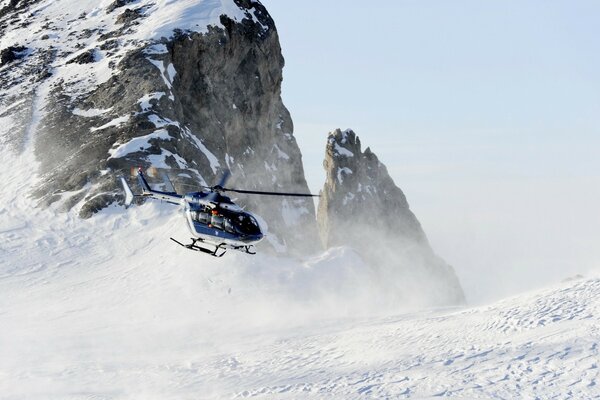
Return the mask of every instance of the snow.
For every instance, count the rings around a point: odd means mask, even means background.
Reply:
[[[184,169],[188,167],[187,162],[180,156],[169,151],[161,148],[161,154],[158,155],[154,154],[148,155],[146,158],[154,168],[168,169],[172,168],[166,163],[166,158],[173,157],[177,163],[179,169]]]
[[[281,150],[277,144],[274,144],[273,148],[277,153],[278,158],[285,160],[289,160],[290,159],[289,155]]]
[[[112,109],[93,109],[83,110],[78,108],[74,108],[72,112],[75,115],[88,118],[96,117],[104,114],[110,111]]]
[[[353,173],[352,170],[346,167],[338,167],[337,175],[337,179],[340,184],[342,184],[344,175],[349,175]]]
[[[106,129],[110,127],[113,127],[118,126],[129,121],[130,117],[129,115],[125,115],[127,116],[122,116],[114,119],[101,126],[97,127],[94,127],[90,128],[90,131],[93,132]]]
[[[179,122],[175,121],[173,121],[167,118],[161,117],[155,114],[151,114],[149,115],[148,115],[147,119],[154,124],[157,128],[161,128],[165,126],[171,125],[175,126],[180,127],[180,126]]]
[[[355,155],[351,151],[341,146],[336,142],[334,142],[334,150],[338,155],[346,157],[352,157]]]
[[[220,164],[217,157],[211,152],[208,149],[198,137],[190,132],[188,128],[182,130],[183,134],[190,138],[196,146],[206,157],[210,164],[210,167],[215,175],[220,167]]]
[[[167,38],[171,38],[175,29],[178,29],[203,33],[208,32],[208,26],[222,26],[220,22],[220,16],[224,14],[237,21],[243,20],[246,16],[242,10],[231,0],[154,0],[153,2],[147,1],[142,2],[150,5],[148,9],[145,13],[148,17],[141,20],[141,24],[136,30],[136,37],[143,39],[151,38],[156,39]]]
[[[230,170],[232,169],[235,162],[235,161],[234,157],[230,156],[227,152],[225,155],[225,161],[228,169]]]
[[[347,130],[342,131],[342,139],[341,143],[343,144],[347,143],[348,139],[348,135],[353,133],[354,132],[350,129],[345,129]],[[354,137],[357,138],[357,136]]]
[[[153,93],[147,94],[138,100],[138,102],[143,113],[144,112],[149,111],[153,107],[151,103],[151,100],[159,101],[158,100],[167,94],[164,92],[155,92]]]
[[[153,139],[168,140],[172,138],[166,129],[160,129],[150,134],[134,138],[126,143],[118,145],[116,149],[109,150],[110,158],[120,158],[125,156],[128,154],[141,151],[147,149],[151,147],[149,141]],[[153,166],[158,167],[158,164]]]
[[[354,193],[350,192],[349,192],[344,196],[343,201],[343,205],[347,205],[348,202],[352,201],[355,197]]]
[[[173,64],[171,63],[169,63],[169,64],[166,71],[167,73],[168,79],[171,84],[174,82],[174,79],[177,72],[176,71]]]
[[[224,14],[237,21],[247,18],[258,21],[252,10],[247,14],[238,7],[233,0],[137,0],[128,7],[142,10],[142,16],[128,30],[118,37],[118,48],[108,51],[99,50],[100,35],[120,30],[123,25],[116,23],[118,15],[124,11],[126,7],[119,8],[110,13],[106,13],[106,8],[114,1],[110,0],[41,0],[31,5],[21,18],[26,24],[13,24],[0,39],[0,49],[17,44],[28,47],[26,59],[34,57],[51,47],[61,56],[47,65],[53,74],[48,80],[53,84],[61,83],[65,89],[64,94],[74,97],[87,93],[119,72],[116,67],[127,53],[136,49],[145,48],[145,53],[150,57],[168,53],[165,43],[156,43],[164,38],[171,38],[176,30],[204,33],[208,31],[209,26],[223,27],[219,19]],[[76,63],[66,64],[76,55],[89,50],[95,50],[96,62],[82,65]],[[173,67],[169,65],[164,69],[163,78],[172,85],[176,72]]]
[[[307,209],[303,200],[292,200],[284,199],[282,203],[282,216],[285,224],[289,227],[293,227],[298,226],[298,223],[302,220],[305,215],[309,214],[309,210]]]
[[[381,276],[367,268],[351,249],[337,247],[304,260],[258,254],[254,257],[236,253],[217,259],[184,250],[167,239],[173,237],[184,240],[188,235],[179,211],[168,204],[154,203],[129,208],[110,207],[89,220],[80,220],[75,212],[65,213],[36,207],[33,199],[26,195],[39,180],[30,166],[33,148],[18,156],[0,147],[0,156],[11,168],[1,168],[0,217],[0,394],[7,399],[62,399],[101,398],[111,400],[135,398],[153,399],[290,398],[431,398],[435,397],[480,398],[599,398],[598,337],[600,306],[600,278],[594,276],[569,281],[487,305],[459,308],[410,308],[389,301],[390,293],[382,293]]]
[[[7,135],[11,129],[11,126],[13,126],[13,118],[9,115],[5,115],[7,116],[0,116],[0,143],[1,147],[4,147],[4,143],[7,139]]]
[[[150,46],[149,46],[144,49],[144,53],[148,55],[158,55],[167,54],[168,50],[165,44],[155,44]]]
[[[264,165],[265,169],[269,172],[276,172],[277,170],[277,166],[273,163],[269,164],[265,159],[264,161]]]
[[[172,80],[170,79],[170,75],[167,70],[164,66],[164,62],[160,60],[150,59],[152,58],[146,58],[149,62],[155,66],[160,72],[162,78],[170,93],[169,98],[170,100],[174,100],[174,96],[172,93]],[[172,67],[172,64],[169,65]]]

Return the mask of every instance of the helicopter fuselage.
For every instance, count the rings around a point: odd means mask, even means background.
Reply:
[[[249,246],[257,243],[263,239],[264,235],[254,215],[243,210],[226,196],[219,196],[219,203],[212,202],[207,198],[209,193],[197,192],[186,194],[184,198],[185,203],[184,212],[188,228],[194,237],[200,239],[204,242],[216,245],[224,244],[233,248]]]

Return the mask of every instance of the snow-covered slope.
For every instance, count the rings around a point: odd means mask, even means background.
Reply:
[[[168,205],[150,204],[128,210],[109,208],[93,219],[80,220],[75,213],[33,208],[33,201],[25,196],[37,182],[30,152],[20,157],[0,148],[0,156],[9,168],[0,169],[0,300],[0,398],[7,399],[185,399],[257,397],[262,398],[418,398],[441,397],[484,398],[592,398],[600,396],[598,360],[600,279],[577,280],[477,308],[425,310],[416,303],[410,311],[394,303],[393,294],[383,292],[380,283],[386,277],[370,274],[351,251],[339,247],[309,260],[299,261],[262,255],[254,257],[232,254],[218,260],[184,251],[168,240],[168,236],[185,237],[185,228]]]

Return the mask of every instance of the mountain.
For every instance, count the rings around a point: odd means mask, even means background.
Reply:
[[[360,139],[354,131],[337,129],[329,134],[324,163],[326,178],[318,208],[318,223],[323,242],[326,247],[345,245],[355,248],[372,267],[385,272],[386,283],[392,286],[391,290],[408,302],[422,291],[429,291],[435,304],[455,304],[464,302],[464,294],[453,269],[434,253],[419,222],[410,209],[405,195],[395,184],[385,167],[368,147],[362,152]]]
[[[334,132],[328,143],[329,178],[324,190],[328,250],[301,259],[262,251],[253,256],[232,252],[219,259],[184,250],[167,239],[188,235],[180,214],[168,204],[154,202],[124,210],[113,176],[135,165],[158,165],[169,171],[178,188],[195,181],[210,183],[229,165],[237,178],[236,184],[306,187],[289,117],[279,98],[281,60],[275,33],[262,6],[257,1],[202,0],[112,0],[0,0],[0,183],[0,391],[2,399],[134,399],[311,398],[565,398],[599,398],[598,358],[600,278],[578,278],[480,307],[430,307],[452,292],[410,287],[419,280],[403,279],[405,265],[385,256],[384,249],[403,249],[412,257],[421,257],[434,285],[453,288],[441,276],[447,264],[435,260],[421,227],[383,166],[350,132]],[[273,247],[286,243],[289,253],[310,246],[317,229],[299,231],[305,218],[311,221],[312,203],[294,204],[275,199],[258,205],[275,233]],[[374,227],[354,249],[343,242],[339,218],[369,219],[363,208],[373,206]],[[390,241],[373,257],[373,240],[384,231]],[[359,235],[350,224],[348,237]]]
[[[294,137],[292,120],[281,99],[282,68],[284,64],[275,24],[262,4],[254,0],[117,0],[113,1],[83,0],[5,0],[0,5],[0,47],[2,64],[0,68],[0,120],[3,126],[2,144],[19,153],[32,146],[42,180],[33,193],[43,207],[56,203],[61,210],[75,209],[85,219],[109,205],[124,200],[114,177],[121,174],[128,176],[132,166],[154,167],[167,170],[177,190],[184,192],[214,183],[226,168],[234,174],[228,185],[245,189],[307,192],[300,151]],[[304,253],[318,249],[314,206],[311,200],[251,197],[239,195],[238,202],[268,219],[270,245],[277,250]]]

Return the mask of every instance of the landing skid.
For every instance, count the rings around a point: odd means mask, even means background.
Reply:
[[[184,244],[173,238],[169,238],[173,241],[181,246],[194,251],[199,251],[210,255],[216,257],[222,257],[226,253],[225,244],[223,243],[216,246],[214,250],[208,248],[202,247],[195,243],[204,241],[200,239],[196,239],[192,238],[192,244]]]
[[[215,257],[222,257],[226,253],[227,249],[230,249],[242,252],[251,255],[255,255],[256,251],[253,245],[234,246],[223,243],[216,245],[205,243],[203,239],[197,238],[191,238],[192,242],[191,244],[184,244],[173,238],[169,238],[173,241],[181,246],[186,248],[190,250],[202,252],[211,255]],[[211,246],[215,247],[213,251],[209,248],[203,247],[197,244],[199,242],[206,246]]]
[[[255,255],[256,253],[256,251],[253,245],[246,245],[242,246],[235,246],[231,248],[234,250],[235,250],[251,255]]]

